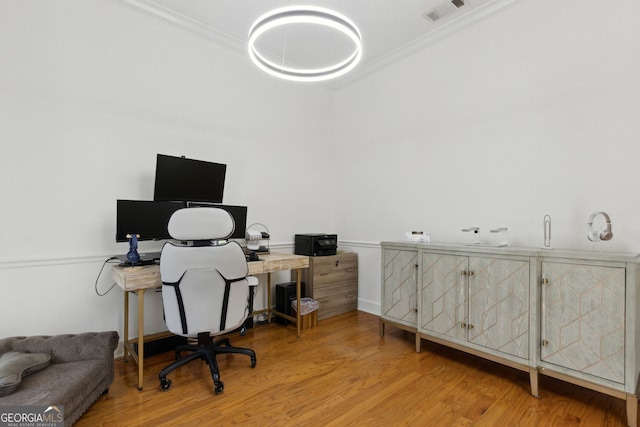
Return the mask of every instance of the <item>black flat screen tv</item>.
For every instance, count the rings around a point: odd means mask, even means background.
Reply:
[[[228,205],[201,203],[189,203],[188,207],[211,207],[223,209],[231,215],[235,224],[234,232],[229,237],[229,239],[245,239],[246,235],[247,206]]]
[[[167,228],[169,219],[176,210],[186,207],[184,202],[164,201],[117,200],[116,225],[116,242],[124,242],[128,241],[126,234],[137,234],[141,236],[137,240],[158,240],[171,239]]]
[[[226,164],[217,163],[172,156],[157,154],[156,170],[154,192],[154,201],[161,201],[208,202],[215,203],[221,203],[223,199],[224,187],[226,172]]]

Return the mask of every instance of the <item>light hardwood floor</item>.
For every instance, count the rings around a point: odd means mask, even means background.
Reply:
[[[389,326],[384,337],[380,337],[377,316],[361,312],[353,312],[320,321],[316,327],[303,332],[301,339],[296,339],[294,327],[274,324],[256,326],[243,337],[232,336],[232,344],[254,348],[257,354],[257,365],[253,370],[246,355],[220,355],[218,359],[225,388],[221,395],[215,395],[208,367],[198,360],[180,368],[169,376],[173,383],[171,390],[161,392],[157,376],[159,371],[173,360],[173,351],[145,358],[144,389],[137,391],[137,371],[135,362],[115,361],[116,378],[108,394],[100,398],[78,422],[75,426],[198,426],[221,425],[266,426],[626,426],[624,401],[546,377],[540,377],[540,399],[530,396],[528,374],[423,340],[421,354],[415,353],[413,335]]]

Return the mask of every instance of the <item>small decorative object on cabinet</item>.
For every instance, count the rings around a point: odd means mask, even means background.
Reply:
[[[339,252],[335,255],[327,256],[315,256],[309,257],[309,270],[303,270],[301,279],[305,284],[307,295],[319,302],[318,321],[333,316],[351,311],[357,310],[358,290],[358,259],[356,253],[348,252]]]

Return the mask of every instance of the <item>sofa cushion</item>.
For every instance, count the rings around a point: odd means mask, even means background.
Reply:
[[[22,383],[18,389],[10,395],[0,398],[0,406],[28,405],[64,406],[65,420],[77,408],[82,407],[80,415],[110,386],[105,380],[108,375],[106,369],[107,363],[102,360],[95,359],[91,360],[56,364],[54,363],[45,369],[23,379]],[[95,396],[88,404],[82,405],[88,396]]]
[[[0,355],[0,396],[5,396],[10,394],[17,389],[21,382],[23,377],[42,369],[50,365],[51,355],[44,353],[24,353],[11,351]]]

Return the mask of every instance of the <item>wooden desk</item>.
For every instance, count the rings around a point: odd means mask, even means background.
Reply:
[[[309,258],[306,256],[278,253],[260,254],[260,261],[249,262],[249,275],[267,274],[267,309],[252,313],[255,314],[265,311],[267,312],[267,319],[270,323],[272,313],[296,323],[297,333],[299,339],[301,332],[301,322],[299,310],[296,311],[296,318],[271,308],[271,272],[290,270],[296,271],[296,295],[297,303],[296,307],[301,307],[300,303],[301,289],[301,270],[309,268]]]
[[[167,332],[144,337],[144,295],[147,290],[160,288],[162,284],[159,265],[155,264],[147,266],[130,267],[117,265],[112,267],[112,278],[124,291],[124,361],[130,355],[138,364],[138,389],[142,391],[143,381],[144,342],[167,336]],[[276,271],[295,270],[297,274],[296,295],[298,308],[300,305],[301,270],[309,267],[309,260],[307,256],[296,255],[281,253],[260,254],[260,260],[248,263],[249,275],[267,274],[267,293],[268,299],[267,308],[253,313],[266,312],[268,321],[270,322],[272,313],[296,323],[298,339],[301,333],[301,321],[299,311],[296,312],[296,318],[271,309],[271,273]],[[136,339],[129,339],[129,292],[134,292],[138,294],[138,335]],[[134,347],[137,342],[137,353]]]

